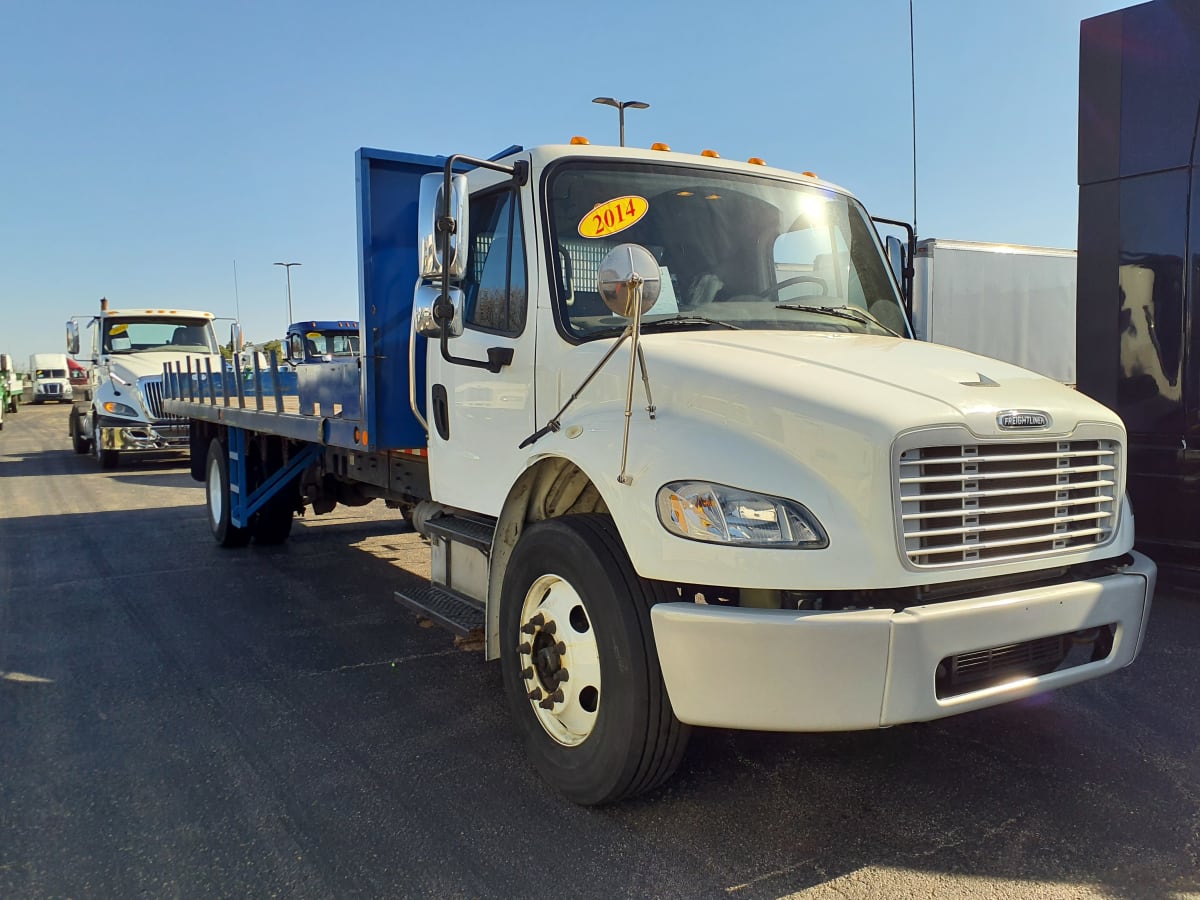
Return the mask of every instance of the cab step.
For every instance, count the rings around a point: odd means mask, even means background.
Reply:
[[[486,556],[490,554],[491,546],[495,528],[494,524],[460,516],[450,515],[443,515],[427,520],[424,526],[429,535],[438,537],[451,542],[463,544],[478,550]]]
[[[417,614],[463,638],[469,638],[474,631],[477,635],[485,623],[485,612],[482,604],[464,595],[437,585],[428,585],[394,592],[394,599]]]

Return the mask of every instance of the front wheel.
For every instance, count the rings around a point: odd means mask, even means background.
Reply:
[[[662,677],[651,628],[650,606],[671,597],[662,586],[637,576],[610,518],[598,515],[575,515],[534,523],[521,535],[505,574],[501,597],[500,632],[503,679],[511,711],[528,753],[544,779],[573,802],[589,805],[611,802],[650,790],[673,774],[682,756],[690,730],[675,718]]]
[[[107,449],[102,447],[101,430],[98,417],[93,413],[94,419],[92,441],[92,449],[101,469],[109,470],[117,468],[119,462],[119,450]]]
[[[69,426],[69,432],[71,439],[74,452],[81,455],[88,453],[90,448],[90,442],[84,434],[82,420],[77,409],[73,409],[70,415]]]
[[[237,547],[244,546],[249,542],[251,535],[250,530],[233,525],[231,519],[231,496],[228,466],[228,456],[225,448],[217,438],[213,438],[209,446],[207,458],[205,489],[210,530],[221,547]]]

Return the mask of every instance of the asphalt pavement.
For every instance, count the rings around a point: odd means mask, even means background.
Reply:
[[[210,538],[198,486],[177,456],[126,458],[114,472],[71,452],[65,406],[23,406],[0,433],[0,897],[554,897],[605,898],[1200,897],[1200,597],[1161,590],[1142,655],[1131,667],[1106,678],[1019,703],[941,721],[874,732],[797,736],[698,729],[676,778],[651,795],[600,810],[574,807],[548,789],[529,765],[508,720],[498,667],[416,620],[391,595],[428,574],[427,548],[382,503],[300,520],[284,547],[222,550]]]

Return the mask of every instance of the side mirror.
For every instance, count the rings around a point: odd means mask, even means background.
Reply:
[[[639,244],[625,243],[614,247],[598,265],[598,290],[605,305],[617,315],[632,319],[640,305],[640,314],[646,313],[657,301],[661,288],[661,271],[655,258],[649,250]]]
[[[231,324],[230,337],[230,346],[233,353],[237,353],[241,351],[244,346],[244,340],[243,331],[240,323],[235,321]]]
[[[443,173],[430,173],[421,177],[418,211],[418,246],[420,279],[442,278],[444,265],[448,265],[450,279],[461,280],[466,273],[467,239],[469,231],[466,175],[459,174],[451,176],[451,193],[447,210],[444,195],[445,179]],[[445,215],[453,225],[453,231],[449,236],[449,261],[443,259],[442,236],[437,227]]]
[[[72,355],[78,355],[80,348],[80,340],[78,323],[69,320],[66,324],[66,332],[67,352]]]
[[[431,338],[441,338],[441,326],[433,314],[433,307],[442,293],[439,286],[421,284],[416,289],[413,310],[413,327],[416,334]],[[454,311],[453,317],[450,321],[448,333],[449,337],[459,337],[463,331],[464,294],[460,289],[450,288],[450,298]]]

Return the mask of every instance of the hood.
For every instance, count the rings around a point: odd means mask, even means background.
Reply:
[[[214,372],[220,372],[223,364],[219,355],[208,356],[198,355],[193,352],[188,353],[164,351],[153,351],[144,353],[111,355],[108,359],[108,365],[111,371],[126,382],[135,383],[141,378],[162,375],[164,365],[170,365],[173,369],[176,363],[186,370],[188,358],[192,360],[193,371],[198,364],[203,369],[205,359],[210,359]]]
[[[1080,421],[1120,424],[1112,411],[1057,381],[1004,362],[944,346],[906,339],[826,332],[708,331],[647,335],[642,338],[653,391],[675,394],[669,400],[729,418],[765,405],[821,413],[815,418],[852,419],[881,426],[889,437],[911,428],[945,424],[964,424],[978,436],[994,436],[1025,432],[1040,436],[1071,432]],[[1045,415],[1047,423],[1031,428],[1024,419],[1018,427],[1003,427],[997,418],[1012,410]]]

